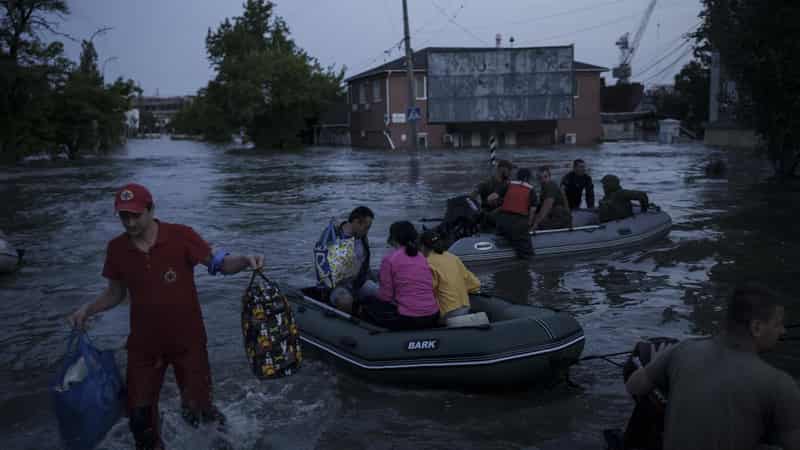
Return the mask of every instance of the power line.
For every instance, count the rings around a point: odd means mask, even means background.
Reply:
[[[599,9],[603,7],[631,0],[614,0],[589,6],[585,6],[580,8],[575,8],[548,15],[521,20],[512,21],[489,26],[470,27],[473,29],[493,29],[509,25],[518,25],[534,23],[540,21],[583,12]]]
[[[675,44],[684,39],[684,42],[679,47],[683,46],[686,42],[690,42],[689,38],[687,35],[696,29],[700,25],[701,21],[698,21],[683,33],[663,46],[653,54],[659,55]],[[660,58],[658,56],[647,63],[642,65],[648,67],[647,69],[639,71],[635,76],[640,76],[651,69],[668,56],[666,55]],[[670,54],[674,53],[675,49],[674,48]]]
[[[553,35],[547,37],[541,38],[531,41],[533,43],[555,39],[582,33],[587,31],[591,31],[597,29],[605,27],[626,21],[640,16],[642,14],[638,13],[619,18],[614,20],[589,27],[578,29],[570,32]]]
[[[683,41],[682,43],[665,54],[647,66],[646,68],[639,71],[633,76],[637,78],[642,76],[653,69],[657,67],[662,62],[679,51],[685,49],[686,46],[691,43],[688,41]]]
[[[382,59],[386,62],[386,59],[391,58],[394,51],[401,52],[402,57],[402,46],[405,38],[401,38],[399,41],[382,51],[379,55],[365,59],[355,65],[355,67],[364,68],[354,71],[354,75],[377,63]],[[414,35],[420,32],[433,22],[433,20],[429,20],[415,30]],[[463,2],[452,16],[453,21],[465,7]],[[443,30],[446,26],[434,31],[436,35]],[[429,42],[435,38],[435,36],[425,42],[425,43]],[[447,18],[449,16],[445,14]],[[423,47],[426,44],[422,44]]]
[[[688,56],[692,49],[689,48],[684,52],[675,60],[671,63],[665,67],[659,72],[653,76],[643,81],[642,84],[650,83],[651,81],[660,79],[662,75],[679,63]]]
[[[467,34],[474,39],[487,46],[491,44],[475,34],[467,28],[456,22],[454,18],[450,17],[447,13],[435,0],[431,2],[438,11],[448,19],[448,21],[459,28]]]

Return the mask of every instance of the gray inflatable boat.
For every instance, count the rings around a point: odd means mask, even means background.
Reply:
[[[639,245],[659,239],[667,235],[672,225],[671,217],[656,206],[641,214],[637,206],[635,216],[621,220],[599,223],[596,210],[573,210],[573,228],[536,231],[530,235],[535,254],[535,259],[617,249]],[[455,241],[448,250],[458,256],[466,263],[474,263],[513,259],[516,255],[507,240],[494,234],[480,233]]]
[[[312,348],[360,375],[379,382],[416,385],[439,385],[451,387],[519,385],[549,378],[577,361],[584,347],[584,333],[578,322],[569,314],[534,306],[513,304],[498,298],[479,295],[470,296],[473,312],[485,312],[490,320],[489,324],[472,327],[449,328],[445,327],[410,331],[389,331],[337,310],[318,300],[318,291],[313,288],[297,291],[289,291],[287,297],[292,305],[305,349]]]

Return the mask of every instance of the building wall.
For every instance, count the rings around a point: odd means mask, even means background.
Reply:
[[[445,143],[445,135],[449,132],[461,147],[487,147],[489,134],[494,131],[498,136],[499,145],[507,147],[519,146],[524,147],[549,145],[563,141],[565,133],[576,133],[577,145],[591,145],[601,140],[602,132],[600,117],[600,95],[601,85],[599,72],[577,72],[578,95],[575,101],[575,118],[555,121],[539,121],[514,124],[497,124],[496,129],[486,124],[459,124],[453,127],[427,124],[427,98],[418,98],[415,105],[421,108],[422,118],[417,125],[418,134],[426,134],[429,148],[453,147],[451,143]],[[352,145],[356,147],[389,148],[389,144],[382,131],[388,130],[396,148],[408,148],[408,124],[391,122],[387,127],[384,122],[386,115],[405,114],[408,108],[408,83],[405,71],[396,71],[388,74],[384,73],[372,77],[355,80],[349,84],[351,124],[350,132]],[[380,98],[374,97],[373,80],[379,80]],[[361,101],[359,89],[365,85],[366,102]],[[387,79],[389,95],[387,99]],[[418,71],[417,76],[425,74]]]
[[[601,83],[599,73],[595,72],[576,72],[577,90],[577,96],[575,100],[575,118],[558,120],[558,128],[559,142],[563,142],[566,133],[575,133],[577,139],[576,144],[581,146],[597,144],[601,139],[603,132],[600,119],[601,105]]]

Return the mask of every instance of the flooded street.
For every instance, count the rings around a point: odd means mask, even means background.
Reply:
[[[128,181],[142,183],[154,193],[157,218],[194,227],[205,239],[234,253],[264,253],[269,277],[297,287],[315,283],[311,249],[325,224],[332,216],[344,217],[355,205],[367,205],[377,213],[370,235],[374,268],[378,268],[391,222],[442,216],[446,199],[467,192],[490,173],[486,150],[398,152],[324,148],[277,152],[220,149],[198,143],[164,139],[130,141],[122,151],[109,157],[73,163],[34,161],[17,168],[0,168],[0,226],[26,254],[27,263],[18,274],[0,277],[0,438],[2,449],[58,449],[58,432],[47,389],[70,334],[63,317],[98,294],[107,282],[100,276],[107,242],[123,230],[113,210],[113,190]],[[621,177],[623,187],[647,191],[651,200],[672,216],[674,226],[669,236],[644,248],[540,263],[513,263],[475,268],[486,290],[522,302],[555,306],[573,313],[586,331],[586,355],[629,350],[640,337],[664,336],[679,337],[716,331],[725,294],[738,281],[754,278],[793,295],[786,322],[800,323],[797,278],[800,266],[796,219],[800,216],[800,191],[767,184],[768,164],[750,154],[721,152],[698,145],[661,146],[648,143],[625,143],[582,149],[498,149],[498,156],[532,169],[542,164],[551,164],[556,180],[567,172],[573,158],[585,158],[600,198],[600,177],[611,172]],[[404,448],[517,449],[603,449],[602,429],[623,427],[633,403],[624,391],[620,369],[600,359],[573,366],[570,378],[581,387],[538,386],[524,392],[482,393],[402,388],[363,382],[322,361],[309,358],[297,375],[277,381],[258,382],[247,367],[240,330],[240,298],[249,276],[212,277],[198,267],[196,276],[206,326],[216,402],[230,420],[229,438],[237,449],[381,449]],[[169,449],[208,449],[204,431],[191,430],[180,417],[177,387],[170,374],[162,392],[163,435]],[[90,334],[100,346],[119,349],[118,360],[123,361],[129,309],[123,305],[92,320]],[[782,344],[769,360],[800,377],[800,344],[791,342]],[[99,448],[124,449],[133,447],[126,420],[121,420]],[[714,155],[726,160],[729,169],[723,178],[706,177],[703,166]]]

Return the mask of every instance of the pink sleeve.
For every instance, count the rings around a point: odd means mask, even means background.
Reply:
[[[379,280],[380,284],[378,294],[379,299],[383,301],[390,302],[394,302],[394,290],[392,272],[392,268],[390,258],[391,254],[384,257],[381,263],[379,274]]]

